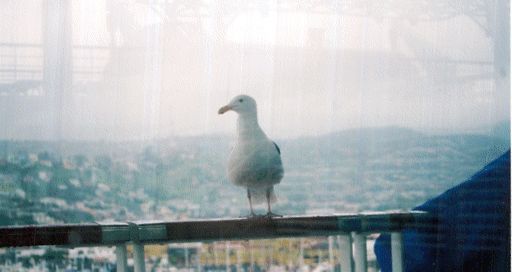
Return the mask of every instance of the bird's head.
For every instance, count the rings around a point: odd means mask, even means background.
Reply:
[[[228,103],[228,104],[220,108],[218,111],[219,114],[222,114],[226,112],[231,110],[238,113],[239,114],[256,114],[256,101],[251,97],[247,95],[239,95],[235,97]]]

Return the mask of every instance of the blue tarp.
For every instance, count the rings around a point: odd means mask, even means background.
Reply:
[[[430,212],[438,223],[428,228],[407,229],[403,232],[404,244],[405,271],[433,271],[437,272],[446,271],[452,272],[457,271],[510,271],[510,150],[489,164],[469,179],[431,200],[413,209]],[[390,234],[382,234],[377,240],[374,248],[378,262],[383,272],[391,271]]]

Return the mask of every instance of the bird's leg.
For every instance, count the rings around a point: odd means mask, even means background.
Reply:
[[[250,209],[250,213],[249,217],[254,217],[257,215],[254,212],[252,204],[251,195],[250,191],[251,190],[247,189],[247,196],[249,201]]]
[[[272,188],[268,188],[266,192],[267,206],[268,208],[267,217],[271,218],[272,217],[282,217],[282,215],[276,214],[271,211],[271,194]]]

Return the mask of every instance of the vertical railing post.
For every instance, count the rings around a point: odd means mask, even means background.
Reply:
[[[133,252],[134,268],[134,272],[145,272],[145,263],[144,248],[144,244],[140,242],[139,226],[135,223],[131,222],[127,223],[129,224],[130,238],[133,243]]]
[[[352,250],[352,239],[350,235],[346,234],[347,235],[341,235],[337,237],[338,244],[340,253],[340,267],[342,272],[353,272]]]
[[[138,242],[133,244],[133,248],[134,252],[133,251],[134,265],[134,271],[137,272],[145,272],[145,264],[144,249],[144,245]]]
[[[334,272],[335,264],[334,260],[333,247],[333,236],[328,236],[328,245],[329,263],[329,267],[330,265],[329,271]]]
[[[230,260],[230,242],[228,241],[226,241],[225,246],[225,264],[226,272],[229,272],[230,270],[231,263]]]
[[[242,271],[241,256],[240,249],[236,249],[236,257],[237,261],[236,270],[238,272]]]
[[[220,265],[219,259],[217,258],[219,258],[217,250],[217,243],[215,242],[213,242],[213,250],[214,264],[216,269],[218,269]]]
[[[189,250],[188,246],[186,246],[184,247],[185,259],[185,268],[188,269],[189,269]]]
[[[367,255],[366,236],[363,234],[353,232],[354,248],[355,271],[356,272],[367,272]]]
[[[403,236],[401,232],[394,232],[392,233],[391,234],[391,239],[392,261],[392,271],[395,272],[400,272],[404,271],[403,266]]]
[[[255,267],[254,250],[254,242],[251,240],[249,240],[249,244],[250,260],[250,267],[251,271],[255,271]]]
[[[197,271],[202,271],[201,256],[202,252],[202,248],[203,244],[201,243],[197,249],[196,262],[196,264],[197,268],[196,266]]]
[[[304,238],[300,238],[299,241],[299,251],[300,249],[299,256],[299,260],[300,270],[302,270],[304,266]]]
[[[116,254],[116,271],[119,272],[127,272],[127,251],[126,244],[120,244],[118,245],[117,245],[115,250]]]

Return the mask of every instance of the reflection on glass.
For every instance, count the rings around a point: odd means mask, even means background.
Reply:
[[[509,15],[506,1],[467,1],[455,4],[450,1],[169,1],[160,0],[64,1],[0,1],[0,181],[0,225],[47,224],[110,220],[179,219],[241,216],[248,213],[244,191],[228,184],[224,169],[234,135],[234,114],[220,119],[215,111],[233,96],[244,92],[258,99],[260,125],[280,146],[286,175],[278,188],[279,199],[273,208],[280,214],[315,214],[410,209],[462,181],[510,147]],[[276,265],[298,266],[297,241],[273,241],[266,245],[280,252],[275,243],[290,243],[291,257],[273,257]],[[307,258],[317,258],[311,268],[321,265],[327,252],[325,238]],[[200,245],[201,250],[209,252],[199,257],[201,265],[211,264],[210,245]],[[75,260],[72,267],[91,266],[79,257],[66,252],[66,258]],[[229,258],[234,266],[237,257],[247,261],[248,250],[242,251],[241,257],[232,252]],[[247,249],[243,242],[231,244],[232,248]],[[57,251],[42,254],[62,254]]]

